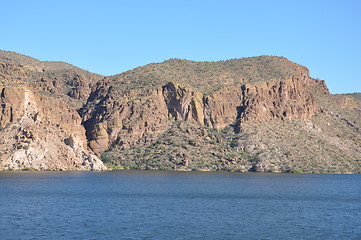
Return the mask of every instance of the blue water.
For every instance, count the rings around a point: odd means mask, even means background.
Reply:
[[[0,172],[0,240],[35,239],[361,239],[361,175],[325,175],[291,174],[193,173],[138,171],[114,171],[104,172]]]

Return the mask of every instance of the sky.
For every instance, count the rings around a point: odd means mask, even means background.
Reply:
[[[2,1],[0,41],[0,49],[20,53],[45,61],[63,61],[92,72],[104,75],[113,75],[154,62],[161,62],[171,58],[178,58],[199,61],[214,61],[265,55],[283,56],[310,69],[312,77],[325,80],[332,93],[340,93],[361,92],[361,4],[360,0],[286,0],[255,0],[251,1],[235,0],[198,0],[143,0],[118,0],[84,1],[80,0],[24,1]]]

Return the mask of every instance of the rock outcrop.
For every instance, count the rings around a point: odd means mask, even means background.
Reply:
[[[93,105],[97,103],[94,108],[86,107],[82,113],[90,148],[98,155],[114,144],[121,148],[128,148],[136,143],[140,139],[148,135],[160,134],[166,130],[170,123],[169,119],[180,120],[203,125],[220,130],[233,124],[236,129],[240,129],[243,123],[268,121],[274,119],[309,119],[320,110],[317,106],[312,94],[307,90],[311,88],[322,88],[322,82],[311,78],[307,70],[303,68],[298,75],[281,80],[238,85],[223,88],[209,95],[205,94],[193,89],[174,82],[169,82],[162,87],[148,92],[143,97],[127,95],[119,99],[113,96],[113,85],[110,80],[105,84],[98,85],[93,89],[93,93],[89,99],[87,105]]]
[[[311,78],[308,69],[281,57],[264,56],[215,62],[199,62],[177,59],[146,65],[118,75],[103,77],[60,62],[45,62],[10,52],[0,51],[0,138],[0,169],[73,170],[101,170],[106,169],[99,157],[110,167],[118,169],[207,170],[233,171],[310,172],[346,172],[361,173],[361,121],[361,94],[331,95],[324,81]]]
[[[106,168],[98,158],[87,151],[87,143],[85,138],[85,134],[79,115],[65,104],[57,99],[39,97],[33,91],[26,87],[1,87],[1,94],[0,101],[2,110],[0,116],[0,126],[2,129],[0,133],[2,144],[0,144],[1,155],[0,160],[0,169],[8,169],[19,170],[23,169],[50,170],[105,170]]]
[[[360,144],[356,125],[358,108],[352,99],[339,99],[337,104],[328,90],[324,81],[311,78],[307,68],[287,61],[283,58],[261,57],[247,60],[244,66],[242,60],[218,63],[195,63],[182,60],[170,60],[160,64],[145,66],[117,76],[105,78],[93,86],[92,92],[86,104],[80,111],[87,134],[89,146],[95,153],[116,167],[151,169],[176,169],[180,170],[201,169],[243,171],[271,171],[282,172],[297,169],[308,172],[342,172],[346,169],[357,173],[360,167],[356,160],[361,157]],[[354,112],[336,111],[340,105],[355,108]],[[220,80],[216,86],[215,74]],[[222,70],[218,72],[218,68],[218,64],[222,65]],[[210,82],[205,81],[204,76],[209,77]],[[202,82],[200,88],[195,81]],[[188,124],[184,129],[182,122]],[[139,87],[141,83],[146,85]]]
[[[45,62],[22,55],[10,52],[2,51],[0,49],[0,84],[13,86],[20,85],[25,85],[42,92],[40,95],[46,94],[51,95],[57,95],[57,97],[69,102],[76,107],[81,107],[82,102],[88,98],[92,85],[102,78],[100,75],[94,74],[62,62]],[[71,99],[67,99],[69,95]]]

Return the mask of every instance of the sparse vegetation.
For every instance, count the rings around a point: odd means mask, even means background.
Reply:
[[[121,74],[110,77],[114,86],[113,90],[117,91],[120,96],[126,91],[128,92],[133,90],[146,89],[153,89],[161,87],[168,82],[175,82],[189,86],[205,94],[209,94],[226,86],[232,86],[237,84],[254,83],[261,81],[267,81],[276,79],[280,80],[291,76],[295,74],[297,70],[297,65],[282,57],[265,56],[255,57],[214,62],[197,62],[180,59],[170,59],[161,63],[155,63],[134,69]]]
[[[280,57],[265,56],[214,62],[199,62],[177,59],[172,59],[159,63],[150,64],[115,76],[103,77],[60,62],[44,62],[11,52],[0,51],[0,80],[3,86],[25,86],[31,89],[54,109],[68,109],[58,114],[60,120],[71,119],[78,121],[75,110],[82,116],[88,139],[108,139],[110,148],[100,151],[102,161],[111,169],[179,170],[254,171],[325,173],[361,172],[360,149],[360,118],[361,94],[329,95],[326,86],[319,80],[310,80],[301,90],[309,93],[301,104],[296,103],[301,89],[292,89],[287,92],[288,98],[281,99],[283,91],[282,81],[293,77],[307,69]],[[7,105],[9,101],[3,101],[4,110],[1,131],[3,142],[0,146],[0,156],[4,158],[12,151],[27,149],[29,145],[19,144],[13,135],[20,129],[22,112],[17,115],[11,116],[15,110]],[[252,98],[260,94],[258,90],[267,92],[264,96],[275,94],[276,96],[271,105],[284,104],[284,108],[278,112],[260,104],[250,110],[257,114],[261,111],[274,114],[265,121],[240,121],[241,115],[250,114],[244,111],[255,99],[263,104],[268,98]],[[180,84],[174,93],[175,97],[171,99],[173,106],[178,112],[161,109],[165,100],[155,101],[157,97],[162,98],[165,86],[169,82]],[[221,105],[210,112],[209,100],[216,101],[223,101],[230,104],[236,112],[227,119],[222,119],[228,105]],[[225,88],[234,90],[237,97],[233,99],[221,99],[226,92],[222,92],[219,100],[214,95],[215,91]],[[209,114],[221,118],[222,130],[210,127],[210,116],[202,116]],[[65,135],[62,125],[54,122],[51,116],[43,116],[44,125],[54,123],[55,129]],[[245,97],[249,85],[258,86],[264,84],[271,89],[257,89]],[[308,103],[315,101],[316,108],[314,115],[307,115]],[[265,84],[271,80],[281,84],[278,86]],[[197,115],[190,121],[192,112]],[[198,108],[200,104],[209,108]],[[187,106],[186,101],[194,101]],[[10,127],[15,118],[17,122]],[[127,118],[120,118],[128,113]],[[291,99],[292,94],[297,99]],[[290,113],[294,115],[288,119]],[[304,111],[298,112],[302,107]],[[184,94],[191,96],[186,98]]]

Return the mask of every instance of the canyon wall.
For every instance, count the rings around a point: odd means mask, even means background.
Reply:
[[[159,63],[153,63],[116,75],[106,77],[91,73],[62,62],[44,62],[15,53],[0,51],[0,169],[25,170],[107,170],[102,161],[110,168],[123,169],[251,171],[293,172],[301,170],[307,172],[361,172],[360,109],[360,94],[331,95],[324,81],[311,78],[307,68],[292,62],[283,57],[264,56],[213,62],[197,62],[180,59],[172,59]]]
[[[77,112],[70,108],[60,100],[37,95],[33,90],[23,86],[16,87],[0,87],[1,94],[0,99],[1,108],[0,117],[0,134],[2,141],[0,145],[1,152],[0,163],[0,169],[11,169],[15,170],[20,169],[57,170],[104,170],[106,168],[98,158],[87,151],[87,142],[85,136],[85,131],[81,124],[81,120]]]
[[[107,149],[113,144],[121,149],[128,148],[137,143],[139,139],[149,135],[156,135],[165,131],[170,123],[170,119],[196,123],[220,130],[231,125],[240,130],[243,123],[268,121],[274,119],[309,119],[320,110],[317,106],[309,88],[325,88],[323,82],[310,77],[307,68],[300,67],[299,74],[286,79],[229,86],[207,95],[196,90],[175,82],[169,82],[160,88],[152,90],[141,96],[128,94],[122,97],[114,97],[111,80],[95,86],[89,99],[87,105],[95,108],[84,108],[82,114],[84,124],[86,128],[90,147],[95,153],[99,154]],[[329,94],[326,87],[325,94]]]

